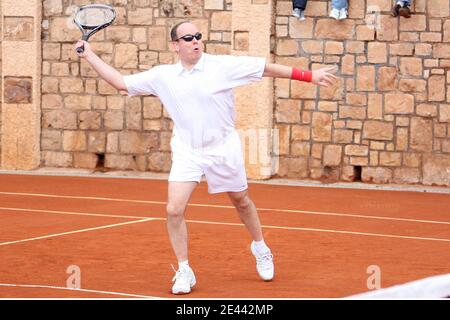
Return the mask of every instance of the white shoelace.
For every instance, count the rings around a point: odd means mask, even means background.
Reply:
[[[172,268],[175,273],[175,275],[172,280],[172,282],[173,282],[182,277],[188,273],[188,269],[187,268],[183,268],[176,270],[173,265],[174,264],[171,264]]]
[[[270,253],[269,253],[262,256],[256,258],[257,262],[257,265],[262,267],[264,269],[270,269],[273,262],[273,255]]]

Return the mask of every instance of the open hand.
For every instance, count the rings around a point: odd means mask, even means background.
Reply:
[[[319,69],[312,71],[312,83],[322,86],[327,87],[333,85],[337,78],[333,73],[336,72],[336,68],[334,66],[332,67],[327,67]]]

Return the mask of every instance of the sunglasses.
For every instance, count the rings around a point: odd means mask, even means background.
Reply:
[[[177,41],[181,39],[182,39],[187,42],[191,42],[195,37],[196,40],[200,40],[202,38],[202,34],[199,32],[198,32],[194,35],[192,35],[188,34],[181,37],[173,41]]]

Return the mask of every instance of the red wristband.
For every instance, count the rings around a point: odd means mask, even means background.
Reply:
[[[292,71],[291,79],[296,80],[308,82],[312,82],[312,72],[310,71],[300,69],[296,68],[293,68]]]

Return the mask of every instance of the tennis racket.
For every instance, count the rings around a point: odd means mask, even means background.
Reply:
[[[116,17],[116,13],[113,7],[108,5],[100,4],[92,4],[80,7],[77,11],[74,18],[74,22],[82,32],[82,40],[86,41],[90,40],[88,39],[97,32],[103,29],[112,24]],[[79,53],[84,53],[84,45],[75,49]]]

